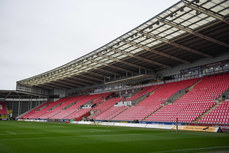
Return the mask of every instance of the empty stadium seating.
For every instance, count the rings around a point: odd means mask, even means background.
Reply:
[[[40,118],[45,119],[47,118],[43,115],[46,113],[55,106],[61,103],[63,101],[60,100],[55,102],[49,102],[51,103],[47,104],[47,106],[43,108],[42,109],[37,111],[33,114],[30,116],[28,117],[32,119],[36,118]]]
[[[96,119],[97,115],[98,116],[113,106],[118,102],[122,100],[124,98],[113,98],[109,99],[106,101],[97,106],[98,107],[96,107],[92,109],[96,111],[94,112],[98,112],[96,114],[91,117],[91,119]]]
[[[122,112],[128,108],[128,106],[111,106],[113,107],[109,109],[103,113],[99,115],[97,115],[99,116],[94,119],[98,120],[110,120],[114,117]]]
[[[76,103],[67,109],[64,109],[57,114],[51,117],[53,119],[72,119],[77,118],[80,116],[76,113],[79,112],[77,113],[82,113],[82,112],[86,113],[88,111],[82,111],[84,110],[78,111],[80,110],[80,106],[81,106],[88,102],[91,104],[99,104],[104,101],[105,98],[111,94],[112,93],[106,93],[102,94],[98,94],[89,96],[85,96],[80,100]],[[86,110],[90,111],[92,109],[90,108],[88,109],[83,109]]]
[[[88,95],[84,96],[70,97],[66,97],[54,102],[47,102],[36,108],[37,109],[32,110],[21,117],[22,118],[28,118],[33,119],[37,118],[46,119],[65,119],[71,115],[73,118],[75,113],[76,115],[81,106],[85,104],[86,103],[94,104],[101,103],[102,100],[103,102],[105,98],[111,94],[112,93],[103,93],[105,94]],[[74,116],[77,117],[78,115]]]
[[[33,118],[50,119],[78,119],[87,114],[90,119],[101,120],[140,120],[149,121],[172,122],[176,121],[176,117],[181,122],[214,123],[229,124],[229,101],[223,101],[218,104],[216,100],[218,98],[229,88],[229,74],[220,74],[222,75],[210,76],[198,79],[194,79],[163,84],[144,88],[133,96],[125,99],[121,98],[110,98],[111,93],[107,93],[63,98],[55,102],[47,102],[25,114],[21,117],[35,119]],[[120,101],[134,101],[144,95],[149,96],[134,106],[115,106],[116,103]],[[180,98],[171,104],[165,103],[165,101],[176,93],[180,93],[183,88],[187,92]],[[94,107],[87,107],[88,104],[95,105]],[[189,92],[187,88],[193,85]],[[6,108],[3,103],[2,108]]]
[[[52,119],[52,116],[56,115],[63,109],[72,103],[82,98],[81,96],[77,97],[70,97],[61,99],[51,104],[54,104],[50,107],[49,108],[44,114],[39,117],[39,118],[46,119]]]
[[[229,124],[229,101],[224,101],[217,106],[205,116],[200,120],[197,122],[202,123],[211,123],[226,124],[224,123]]]
[[[47,105],[51,102],[47,102],[39,106],[34,109],[31,110],[25,114],[20,117],[21,118],[29,118],[38,111],[42,109],[47,106],[49,106]]]
[[[222,74],[224,75],[220,75],[208,77],[203,78],[193,89],[178,100],[171,105],[167,105],[146,119],[146,121],[165,121],[172,122],[176,121],[176,117],[181,122],[191,122],[195,120],[201,115],[215,105],[216,103],[213,98],[218,96],[222,94],[225,90],[229,88],[229,79],[228,74]]]
[[[85,108],[78,110],[74,112],[69,115],[64,117],[64,119],[74,119],[79,118],[86,114],[87,113],[92,109],[90,108]]]
[[[162,107],[161,102],[162,104],[162,100],[167,100],[167,99],[178,91],[185,88],[190,86],[196,82],[198,80],[194,79],[192,80],[182,81],[178,82],[170,83],[162,85],[161,87],[157,86],[153,86],[151,91],[158,89],[153,93],[155,94],[153,94],[141,102],[137,105],[133,107],[131,107],[119,115],[112,119],[115,120],[142,120],[148,116],[155,111]],[[156,88],[158,88],[159,87],[159,89]]]
[[[6,103],[4,102],[0,102],[0,114],[8,114],[7,111]]]
[[[49,118],[53,119],[66,119],[67,116],[71,116],[69,115],[71,114],[78,111],[81,108],[79,107],[91,100],[94,100],[92,99],[96,97],[90,96],[80,96],[79,98],[78,96],[76,100],[71,102],[72,105],[73,103],[73,105],[66,109],[65,110],[63,106],[62,109],[63,110],[61,110],[56,114],[53,116]],[[73,102],[77,101],[76,102],[76,103]]]

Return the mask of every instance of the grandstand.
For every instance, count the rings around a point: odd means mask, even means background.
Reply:
[[[0,114],[8,114],[7,109],[12,111],[11,116],[21,119],[57,121],[72,120],[88,120],[120,122],[168,123],[179,122],[192,125],[216,125],[224,127],[229,127],[229,39],[229,2],[224,0],[182,0],[149,20],[112,41],[82,57],[49,71],[23,80],[17,81],[16,91],[0,91]]]
[[[0,102],[0,114],[8,114],[7,111],[6,103],[4,102]]]

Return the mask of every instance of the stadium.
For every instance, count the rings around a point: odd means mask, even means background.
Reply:
[[[160,153],[173,152],[229,152],[229,50],[229,0],[182,0],[133,29],[95,50],[66,64],[41,74],[20,80],[16,82],[16,90],[0,90],[0,138],[0,153],[53,152],[78,152],[82,153],[95,152],[101,153],[106,152]]]

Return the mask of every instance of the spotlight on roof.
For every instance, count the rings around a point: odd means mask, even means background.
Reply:
[[[180,10],[180,12],[183,12],[184,11],[184,7],[181,7]]]
[[[201,2],[199,0],[195,0],[196,4],[197,3]]]
[[[150,24],[149,29],[152,29],[153,26],[151,25]]]
[[[161,23],[158,21],[155,23],[158,25]]]

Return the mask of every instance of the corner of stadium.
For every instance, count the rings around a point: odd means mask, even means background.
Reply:
[[[10,135],[9,141],[13,141],[20,133],[9,128],[18,124],[20,129],[22,125],[30,127],[35,126],[48,128],[52,126],[52,132],[60,128],[69,128],[73,134],[75,128],[80,128],[82,133],[87,132],[86,136],[81,136],[82,142],[78,141],[85,147],[85,152],[101,152],[101,150],[91,149],[90,145],[95,148],[101,145],[105,153],[105,141],[109,141],[108,146],[119,145],[124,148],[114,148],[113,152],[206,152],[222,150],[229,150],[228,136],[229,126],[229,2],[225,0],[182,0],[135,28],[97,49],[64,65],[44,73],[21,80],[16,82],[16,90],[0,90],[0,120],[18,120],[16,121],[0,121],[4,125],[8,123],[10,127],[0,131],[0,153],[1,151],[2,136]],[[160,142],[161,148],[156,147],[143,149],[143,145],[151,145],[151,141],[156,143],[155,135],[161,138],[156,141]],[[176,139],[172,142],[172,138],[165,139],[165,133],[169,134]],[[87,146],[86,142],[89,137],[95,140]],[[44,141],[56,137],[49,133],[48,138],[44,137]],[[145,130],[144,141],[140,129]],[[24,134],[22,141],[26,140],[29,134]],[[131,146],[128,140],[134,141],[135,145]],[[32,135],[32,140],[37,141],[36,135]],[[48,152],[59,152],[51,148]],[[100,140],[104,140],[104,145],[99,144]],[[138,145],[143,150],[134,149]],[[60,139],[66,135],[55,136]],[[183,146],[177,145],[175,141],[179,142]],[[65,145],[63,149],[70,151]],[[17,148],[22,152],[30,152]],[[164,130],[164,136],[159,135]],[[83,152],[82,148],[78,147],[80,152]],[[115,132],[109,135],[110,130]],[[32,131],[22,133],[35,133]],[[94,134],[87,137],[88,133]],[[124,137],[118,138],[123,133]],[[122,131],[130,131],[126,134]],[[72,137],[65,137],[71,139],[77,137]],[[128,145],[134,148],[128,149]],[[162,143],[166,144],[164,149]],[[40,129],[40,133],[45,132]]]

